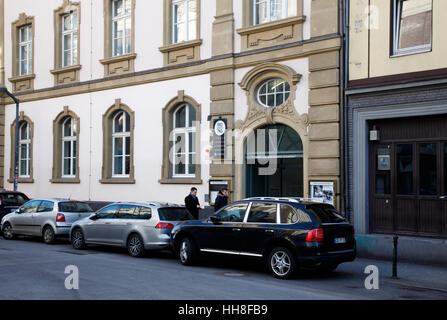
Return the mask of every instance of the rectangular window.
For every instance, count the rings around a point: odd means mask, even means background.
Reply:
[[[32,73],[32,29],[31,25],[27,25],[19,28],[18,50],[19,54],[19,76],[27,75]]]
[[[197,0],[172,0],[172,43],[179,43],[185,41],[195,40],[197,37]]]
[[[115,136],[113,139],[113,156],[114,154],[113,161],[113,176],[118,177],[125,177],[129,176],[130,172],[130,137],[120,136]]]
[[[114,0],[112,7],[112,25],[113,49],[112,47],[113,56],[118,56],[131,53],[132,46],[131,42],[132,36],[131,37],[132,27],[132,4],[131,0]]]
[[[444,195],[447,196],[447,143],[445,143],[444,146]]]
[[[393,55],[407,54],[419,52],[430,51],[432,46],[432,0],[394,0],[394,5],[393,20],[394,28]]]
[[[78,60],[78,41],[77,37],[78,27],[78,22],[77,11],[74,11],[62,16],[62,67],[66,67],[76,65]]]
[[[277,209],[277,205],[275,204],[257,203],[253,203],[251,207],[247,222],[262,223],[272,223],[272,224],[276,223]]]
[[[437,183],[438,174],[437,155],[437,143],[424,143],[419,145],[419,176],[420,186],[419,195],[437,195],[438,186]]]
[[[414,193],[413,190],[413,144],[398,144],[397,147],[397,183],[397,194],[402,195],[410,195]]]
[[[253,16],[254,20],[253,23],[254,25],[266,23],[282,19],[287,18],[288,14],[288,0],[253,0]]]

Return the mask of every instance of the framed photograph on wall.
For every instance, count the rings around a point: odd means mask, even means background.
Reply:
[[[310,187],[310,197],[313,201],[317,202],[326,203],[336,206],[336,181],[309,181]]]

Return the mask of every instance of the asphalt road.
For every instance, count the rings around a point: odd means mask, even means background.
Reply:
[[[182,266],[170,252],[149,253],[143,258],[131,258],[124,249],[105,247],[90,247],[84,251],[75,251],[68,242],[60,241],[54,245],[46,245],[37,239],[23,239],[8,241],[0,238],[0,300],[15,299],[128,299],[136,300],[145,299],[204,299],[219,300],[234,299],[238,300],[265,299],[283,300],[298,299],[447,299],[447,274],[440,268],[401,266],[401,280],[390,279],[391,266],[386,262],[362,259],[341,265],[332,275],[321,275],[315,272],[304,272],[294,280],[280,280],[273,278],[257,260],[223,259],[203,261],[199,266],[189,267]],[[364,285],[365,278],[364,269],[370,264],[378,265],[380,273],[379,290],[367,290]],[[64,272],[67,265],[76,265],[79,271],[79,290],[67,290],[64,285],[67,276]]]

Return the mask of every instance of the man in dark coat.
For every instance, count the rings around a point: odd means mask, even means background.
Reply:
[[[193,187],[192,186],[190,194],[185,198],[185,205],[188,211],[193,215],[195,219],[199,219],[199,214],[200,204],[197,197],[197,188]]]
[[[216,212],[220,209],[228,204],[228,200],[227,189],[224,188],[220,190],[214,204],[214,211]]]

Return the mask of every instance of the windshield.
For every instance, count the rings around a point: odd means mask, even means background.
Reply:
[[[165,221],[179,221],[194,220],[194,217],[185,209],[187,208],[177,207],[174,207],[170,208],[162,208],[158,209],[159,216],[160,220]]]
[[[333,207],[329,205],[318,204],[316,205],[310,205],[305,208],[310,212],[313,213],[320,223],[336,223],[347,222],[345,218]]]
[[[58,206],[59,206],[59,211],[62,212],[70,213],[71,212],[93,212],[92,208],[87,204],[82,202],[60,202]]]

